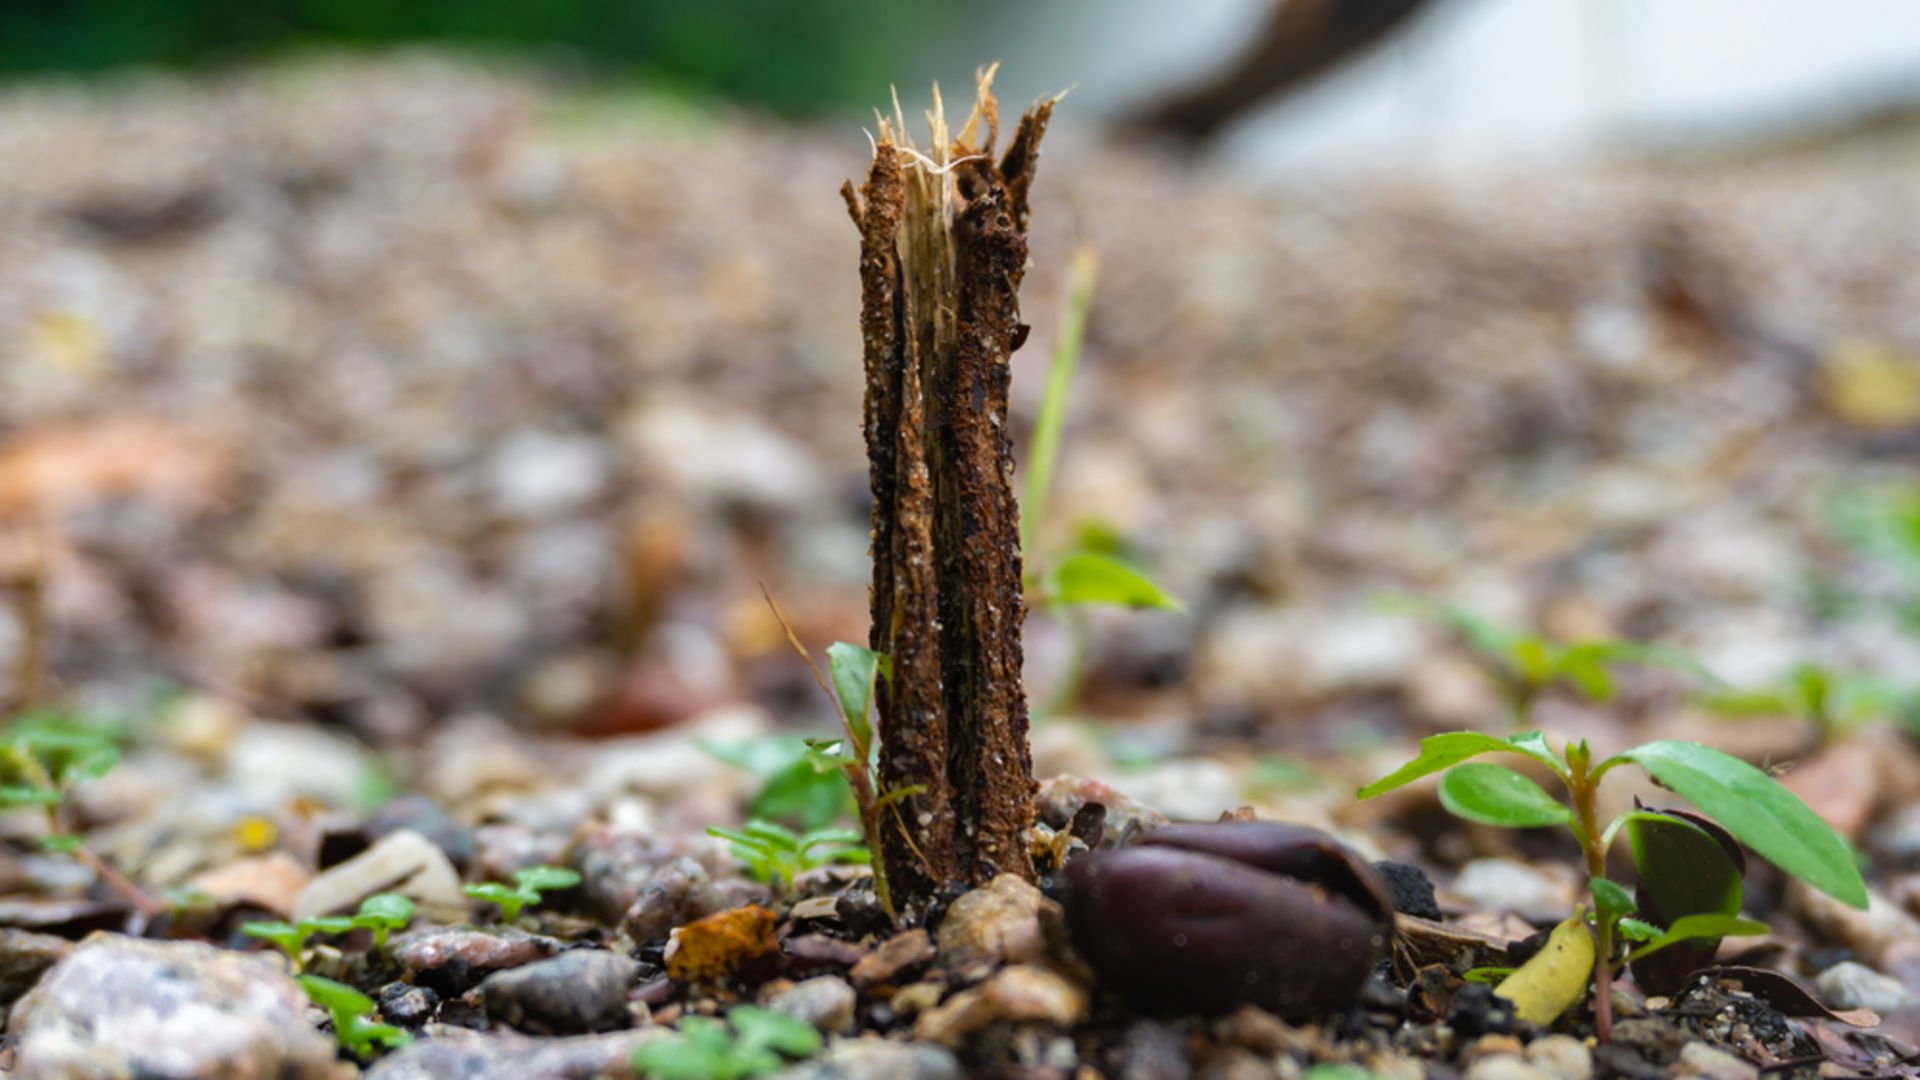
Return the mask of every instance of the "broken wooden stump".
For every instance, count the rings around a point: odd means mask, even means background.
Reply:
[[[1027,709],[1021,677],[1024,604],[1018,518],[1007,416],[1010,356],[1020,332],[1018,293],[1027,261],[1028,196],[1052,100],[1039,102],[1022,117],[1005,153],[995,160],[998,118],[989,69],[981,74],[973,112],[959,134],[949,137],[936,88],[927,153],[915,148],[897,104],[892,121],[881,120],[868,179],[856,195],[850,182],[842,191],[861,236],[862,325],[866,387],[864,423],[873,497],[870,647],[890,659],[891,674],[876,691],[880,791],[919,790],[891,805],[877,855],[904,909],[922,909],[946,884],[981,885],[1000,872],[1032,877],[1028,835],[1033,819]]]

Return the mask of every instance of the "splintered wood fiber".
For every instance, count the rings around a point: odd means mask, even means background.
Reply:
[[[936,87],[926,152],[915,146],[896,100],[893,117],[880,119],[869,176],[857,194],[849,183],[842,191],[861,236],[862,326],[866,388],[864,422],[873,495],[871,647],[891,658],[892,675],[877,694],[881,792],[922,784],[924,790],[895,804],[879,852],[898,897],[924,902],[946,883],[979,884],[1002,872],[1031,877],[1032,782],[1021,671],[1024,605],[1010,437],[1006,426],[1010,356],[1020,323],[1018,295],[1028,256],[1029,190],[1053,100],[1040,101],[1023,115],[1004,154],[995,157],[999,120],[989,69],[980,74],[973,111],[958,134],[949,134]]]

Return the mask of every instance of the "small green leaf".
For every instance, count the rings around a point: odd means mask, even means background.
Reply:
[[[527,901],[525,896],[517,889],[503,884],[490,882],[463,886],[463,892],[469,897],[496,905],[500,909],[502,920],[509,923],[517,920]]]
[[[1596,904],[1597,913],[1602,919],[1615,920],[1636,910],[1636,905],[1632,897],[1623,886],[1607,878],[1592,878],[1589,882],[1590,892]]]
[[[243,935],[270,942],[294,961],[296,970],[299,965],[299,955],[309,935],[309,931],[288,923],[277,921],[252,921],[241,924],[240,931]]]
[[[581,876],[577,871],[567,868],[551,866],[536,866],[515,871],[514,880],[520,888],[540,893],[570,889],[580,884]]]
[[[1717,914],[1698,914],[1684,917],[1678,920],[1664,933],[1631,952],[1627,958],[1630,963],[1641,960],[1653,953],[1680,943],[1705,939],[1715,941],[1725,937],[1766,934],[1769,930],[1767,924],[1733,915]]]
[[[41,838],[39,843],[43,850],[54,853],[69,854],[77,850],[83,845],[84,841],[81,836],[69,834],[52,834]]]
[[[1732,756],[1696,743],[1665,740],[1642,745],[1617,755],[1612,761],[1633,761],[1654,778],[1704,811],[1736,838],[1792,876],[1846,903],[1864,910],[1868,904],[1867,891],[1848,844],[1794,794],[1765,773]]]
[[[1513,742],[1474,732],[1454,732],[1430,736],[1421,740],[1418,757],[1391,774],[1360,789],[1356,797],[1365,800],[1398,788],[1433,773],[1442,771],[1471,758],[1490,752],[1533,752]]]
[[[794,852],[799,851],[800,837],[792,831],[774,823],[757,820],[746,822],[744,833],[772,849]]]
[[[357,918],[380,923],[392,929],[402,929],[415,915],[415,904],[410,898],[398,893],[388,892],[373,895],[364,900],[357,911]]]
[[[836,642],[827,648],[830,678],[844,718],[857,750],[871,747],[873,743],[871,721],[875,685],[885,664],[885,658],[875,651],[846,642]]]
[[[1070,606],[1104,605],[1137,608],[1183,611],[1183,606],[1138,569],[1109,555],[1083,551],[1068,556],[1047,575],[1046,601],[1051,605]]]
[[[1514,967],[1487,966],[1471,968],[1461,973],[1461,977],[1464,981],[1488,984],[1497,984],[1513,973]]]
[[[1585,646],[1574,646],[1563,653],[1557,665],[1558,674],[1589,700],[1598,703],[1607,703],[1613,698],[1615,687],[1612,675],[1606,668],[1602,654]]]
[[[727,1019],[738,1035],[738,1042],[745,1047],[770,1049],[791,1057],[804,1058],[818,1052],[823,1043],[820,1032],[811,1024],[779,1012],[751,1005],[739,1005],[728,1010]]]
[[[375,1005],[372,999],[351,986],[317,975],[304,974],[297,976],[297,981],[311,1000],[337,1018],[360,1016],[372,1011]]]
[[[346,934],[356,928],[353,918],[343,916],[325,916],[303,919],[296,926],[310,936],[316,933],[332,935]]]
[[[12,808],[26,806],[48,806],[57,805],[63,798],[62,793],[55,789],[11,784],[0,786],[0,808]]]
[[[1445,808],[1457,816],[1480,823],[1510,827],[1536,827],[1566,824],[1572,820],[1572,811],[1556,801],[1534,781],[1504,766],[1482,762],[1470,762],[1456,766],[1446,773],[1439,787],[1439,798]]]
[[[1623,917],[1616,922],[1616,929],[1622,938],[1637,942],[1645,942],[1657,939],[1662,933],[1659,927],[1646,921],[1630,917]]]

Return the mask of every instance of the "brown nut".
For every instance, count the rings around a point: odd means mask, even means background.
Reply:
[[[1377,873],[1333,839],[1314,830],[1272,822],[1225,822],[1216,824],[1167,826],[1146,835],[1136,847],[1083,855],[1064,870],[1065,904],[1076,945],[1108,987],[1146,1011],[1220,1014],[1250,1003],[1292,1020],[1337,1010],[1351,1003],[1391,940],[1393,912]]]

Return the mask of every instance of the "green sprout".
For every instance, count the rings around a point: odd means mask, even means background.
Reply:
[[[372,932],[374,949],[385,949],[390,931],[404,928],[414,915],[413,901],[398,893],[382,893],[366,898],[354,916],[318,916],[291,923],[280,921],[249,921],[239,927],[243,934],[272,944],[288,957],[294,972],[301,970],[308,940],[316,934],[339,935],[363,928]]]
[[[817,683],[837,707],[843,729],[841,738],[803,740],[807,766],[822,776],[837,776],[852,800],[860,825],[859,833],[813,827],[803,837],[765,820],[751,823],[745,832],[730,830],[708,831],[734,842],[733,849],[762,880],[790,886],[795,871],[828,861],[861,862],[871,865],[876,901],[890,918],[894,913],[884,860],[874,861],[869,854],[880,846],[885,813],[890,812],[904,832],[900,801],[924,792],[924,784],[906,785],[883,792],[879,771],[879,745],[873,723],[877,691],[892,674],[890,659],[874,650],[842,641],[828,647],[828,671],[824,675],[769,593],[766,599],[793,649],[809,667]],[[865,842],[837,857],[825,857],[810,863],[816,849],[830,843],[845,848]]]
[[[817,741],[791,734],[770,734],[726,745],[700,741],[697,745],[719,760],[753,774],[761,782],[746,811],[751,818],[782,822],[803,830],[825,827],[856,809],[851,790],[840,768],[822,760]]]
[[[366,995],[350,986],[316,975],[304,974],[296,977],[302,988],[313,1003],[329,1012],[338,1044],[361,1061],[368,1060],[378,1049],[392,1049],[412,1043],[412,1036],[400,1028],[366,1019],[366,1015],[374,1010],[374,1002]]]
[[[119,748],[114,736],[106,730],[78,722],[66,713],[42,711],[20,715],[9,721],[0,737],[0,810],[37,806],[44,812],[49,833],[39,841],[43,850],[70,855],[93,871],[101,881],[150,918],[164,913],[167,909],[85,846],[83,839],[68,828],[67,800],[74,785],[106,775],[119,761]]]
[[[463,890],[469,897],[494,904],[500,909],[502,921],[510,923],[516,921],[524,907],[540,904],[544,892],[561,891],[580,884],[581,878],[579,873],[570,869],[551,866],[536,866],[515,871],[513,886],[497,883],[466,885]]]
[[[632,1066],[639,1073],[654,1080],[738,1080],[775,1073],[785,1066],[786,1058],[803,1059],[818,1052],[824,1041],[813,1025],[781,1013],[749,1004],[730,1008],[725,1021],[692,1015],[681,1020],[675,1033],[643,1044],[633,1053]]]
[[[1368,799],[1445,769],[1439,796],[1447,810],[1468,820],[1506,827],[1568,827],[1583,852],[1588,878],[1594,948],[1592,968],[1596,1038],[1606,1042],[1611,1030],[1611,982],[1617,942],[1624,938],[1643,942],[1625,958],[1631,964],[1678,945],[1765,931],[1765,925],[1738,918],[1739,870],[1706,872],[1698,854],[1714,848],[1743,843],[1790,875],[1850,905],[1865,909],[1868,895],[1848,844],[1796,796],[1766,773],[1730,755],[1696,743],[1663,740],[1637,746],[1595,763],[1584,740],[1555,752],[1537,731],[1503,737],[1456,731],[1423,739],[1418,757],[1390,775],[1359,790],[1358,798]],[[1608,771],[1627,764],[1638,765],[1656,782],[1686,799],[1711,818],[1635,807],[1601,828],[1596,809],[1597,785]],[[1638,904],[1625,888],[1605,876],[1605,855],[1622,828],[1629,832],[1645,901],[1651,889],[1663,902],[1657,905]],[[1516,753],[1543,765],[1565,788],[1570,806],[1555,799],[1530,778],[1503,766],[1468,760],[1489,753]],[[1627,920],[1652,906],[1672,922],[1663,929],[1648,920]],[[1714,839],[1706,826],[1728,835],[1724,844]]]
[[[1749,689],[1723,689],[1702,695],[1698,702],[1708,711],[1723,717],[1791,717],[1810,726],[1818,746],[1827,746],[1847,732],[1878,718],[1903,715],[1912,704],[1913,694],[1904,693],[1884,680],[1843,672],[1812,663],[1802,663],[1771,684]]]
[[[353,927],[371,931],[374,946],[375,950],[385,949],[391,932],[404,929],[414,916],[415,906],[411,900],[399,893],[382,893],[366,898],[351,921]]]
[[[1069,266],[1066,304],[1038,415],[1031,434],[1022,490],[1021,545],[1027,565],[1026,588],[1043,608],[1066,624],[1072,643],[1068,668],[1049,700],[1046,713],[1066,712],[1077,699],[1090,648],[1090,634],[1083,608],[1102,606],[1180,611],[1181,604],[1159,587],[1110,530],[1083,522],[1074,548],[1057,556],[1041,549],[1040,534],[1064,431],[1068,397],[1084,342],[1084,332],[1098,274],[1098,258],[1090,248],[1081,248]]]
[[[751,821],[741,830],[709,826],[707,834],[729,841],[730,852],[743,863],[754,880],[775,885],[782,892],[790,890],[798,873],[826,865],[840,863],[870,864],[871,856],[860,830],[841,828],[817,829],[801,835],[771,822]]]
[[[1567,686],[1592,703],[1607,703],[1616,692],[1615,669],[1626,665],[1658,666],[1681,672],[1714,689],[1726,685],[1696,659],[1677,649],[1662,645],[1615,639],[1598,639],[1562,643],[1502,625],[1461,608],[1411,598],[1389,597],[1382,601],[1383,608],[1437,620],[1458,635],[1485,663],[1489,675],[1499,686],[1515,729],[1531,727],[1533,706],[1544,693],[1555,686]]]

